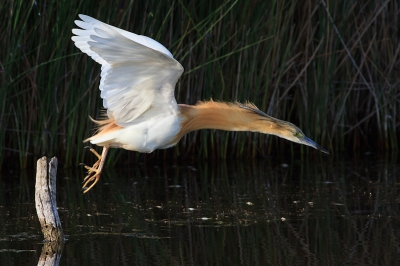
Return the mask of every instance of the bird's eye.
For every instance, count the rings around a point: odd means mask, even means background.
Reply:
[[[297,131],[294,133],[294,136],[298,138],[304,137],[303,136],[303,134]]]

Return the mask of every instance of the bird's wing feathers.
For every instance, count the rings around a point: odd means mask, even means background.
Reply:
[[[103,104],[110,118],[114,118],[117,124],[121,126],[126,126],[157,115],[178,112],[177,105],[174,96],[174,88],[176,83],[183,71],[183,67],[175,60],[167,49],[157,42],[147,37],[134,34],[114,27],[87,16],[80,15],[81,21],[76,21],[77,25],[83,29],[74,29],[72,39],[77,47],[90,56],[97,62],[102,65],[100,87]]]

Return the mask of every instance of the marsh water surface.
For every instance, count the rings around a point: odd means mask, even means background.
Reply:
[[[400,166],[397,155],[376,156],[371,154],[357,157],[345,157],[335,160],[327,156],[305,158],[300,156],[290,159],[272,159],[248,161],[184,162],[178,164],[164,163],[153,165],[138,165],[128,169],[107,169],[100,181],[88,194],[83,195],[80,188],[84,173],[82,169],[59,169],[57,183],[58,208],[67,240],[63,248],[60,265],[396,265],[400,260]],[[37,265],[43,244],[34,204],[34,172],[28,171],[21,172],[7,171],[0,178],[0,265]]]

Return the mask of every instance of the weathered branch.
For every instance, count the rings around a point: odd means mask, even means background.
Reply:
[[[38,265],[58,265],[61,255],[64,239],[62,228],[57,209],[56,198],[56,180],[57,166],[58,162],[56,156],[49,160],[45,157],[43,157],[37,161],[37,167],[35,191],[35,200],[36,210],[44,237],[46,242],[42,250]]]

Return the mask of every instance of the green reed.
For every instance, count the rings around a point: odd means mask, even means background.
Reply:
[[[81,141],[91,135],[93,125],[88,117],[98,118],[102,104],[98,90],[100,67],[75,47],[70,39],[74,22],[80,12],[127,30],[153,38],[165,45],[185,68],[185,72],[177,85],[176,96],[179,103],[195,104],[198,100],[251,101],[268,114],[297,124],[305,134],[330,150],[398,150],[399,104],[399,24],[397,16],[400,8],[392,1],[260,1],[103,1],[99,3],[95,1],[37,1],[29,2],[18,0],[0,5],[0,15],[4,18],[0,28],[0,105],[0,168],[5,158],[8,165],[17,165],[22,168],[32,166],[36,158],[42,155],[57,156],[64,166],[75,166],[84,161],[95,159],[83,149],[87,144]],[[261,134],[211,131],[189,133],[176,148],[147,155],[129,155],[132,160],[156,158],[213,158],[254,157],[299,150],[315,153],[309,148]],[[109,155],[109,164],[115,164],[127,152],[116,151]]]

